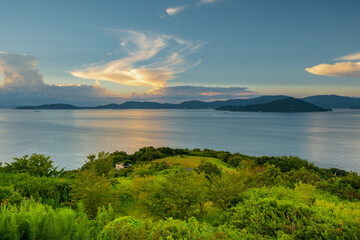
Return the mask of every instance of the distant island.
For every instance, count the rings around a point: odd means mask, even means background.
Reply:
[[[278,100],[277,100],[262,104],[256,104],[244,106],[224,106],[215,109],[218,110],[238,111],[249,112],[320,112],[331,111],[331,109],[326,109],[307,102],[303,100],[294,98],[293,97],[290,97]]]
[[[75,106],[70,104],[62,104],[58,103],[60,104],[47,104],[36,106],[25,106],[15,108],[17,109],[30,109],[37,110],[42,109],[47,110],[45,109],[52,110],[58,109],[61,110],[78,109],[83,109],[85,108]]]
[[[22,106],[16,107],[16,109],[41,110],[63,110],[92,109],[219,109],[223,107],[236,106],[248,106],[269,103],[273,101],[289,98],[289,96],[281,95],[273,95],[269,96],[262,96],[254,98],[244,99],[232,99],[221,101],[214,101],[208,102],[195,100],[182,102],[178,104],[170,103],[165,103],[142,101],[144,102],[136,101],[129,101],[119,104],[114,103],[92,107],[85,106],[84,107],[61,103],[40,105],[36,106]],[[324,109],[336,108],[359,109],[360,103],[360,98],[339,96],[335,95],[316,95],[298,99]]]

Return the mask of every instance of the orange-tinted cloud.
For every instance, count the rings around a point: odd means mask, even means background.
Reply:
[[[345,61],[353,61],[360,60],[360,52],[356,52],[358,53],[355,53],[343,56],[336,59],[336,60]]]
[[[183,72],[189,68],[200,63],[199,61],[192,63],[185,59],[186,56],[196,51],[200,48],[201,44],[193,44],[176,37],[168,35],[160,34],[130,31],[116,31],[123,36],[121,45],[127,56],[101,65],[75,70],[70,72],[73,76],[88,79],[99,81],[108,81],[129,86],[149,86],[153,88],[158,88],[163,87],[171,80],[175,78],[175,74]]]
[[[223,99],[236,98],[244,98],[254,96],[259,94],[245,87],[215,87],[193,86],[175,86],[173,87],[166,87],[162,88],[154,89],[142,94],[136,93],[133,94],[132,99],[137,100],[146,100],[166,102],[178,102],[190,100],[202,100],[206,101]]]
[[[316,75],[330,76],[337,77],[360,77],[360,62],[353,62],[347,61],[349,62],[340,62],[333,64],[320,64],[310,68],[306,68],[306,71]]]

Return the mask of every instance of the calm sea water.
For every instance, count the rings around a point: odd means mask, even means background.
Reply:
[[[41,111],[0,109],[0,162],[10,162],[13,157],[20,157],[26,154],[39,153],[50,155],[56,165],[70,169],[78,168],[84,163],[87,155],[96,153],[100,151],[110,151],[121,150],[131,153],[144,146],[166,146],[180,148],[206,148],[236,152],[254,156],[269,155],[277,156],[290,155],[297,156],[310,161],[321,167],[333,167],[360,172],[360,110],[336,110],[332,112],[318,113],[262,113],[228,112],[209,110],[59,110],[39,110]]]

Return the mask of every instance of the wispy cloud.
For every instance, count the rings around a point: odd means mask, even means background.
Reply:
[[[222,1],[220,0],[200,0],[200,3],[211,3],[219,1]]]
[[[221,1],[223,0],[201,0],[197,1],[197,3],[194,2],[194,3],[186,5],[181,5],[173,7],[170,7],[166,9],[166,13],[171,16],[174,16],[185,10],[189,8],[193,8],[194,7],[212,3]]]
[[[332,64],[327,64],[323,63],[309,68],[304,69],[312,74],[325,76],[342,77],[360,77],[360,62],[356,61],[360,59],[360,54],[359,52],[336,58],[336,60],[343,62],[339,62]]]
[[[186,9],[186,6],[179,6],[175,7],[171,7],[166,9],[166,13],[171,16],[173,16]]]
[[[337,77],[360,77],[360,62],[338,62],[340,63],[330,64],[320,64],[310,68],[306,68],[306,71],[316,75],[330,76]]]
[[[358,53],[355,53],[347,55],[337,58],[336,59],[336,60],[343,61],[351,61],[360,60],[360,52],[356,52]]]
[[[178,102],[190,100],[202,100],[206,101],[223,99],[236,98],[242,98],[251,97],[259,94],[252,91],[245,87],[215,87],[193,86],[175,86],[173,87],[166,87],[162,88],[154,89],[142,94],[136,93],[133,94],[132,98],[136,100],[140,100],[144,99],[148,100],[166,102]]]
[[[103,64],[76,70],[69,72],[74,76],[86,79],[90,79],[99,81],[107,81],[130,86],[149,86],[153,88],[163,87],[167,85],[168,81],[174,79],[176,74],[183,72],[189,68],[198,65],[200,61],[193,62],[186,60],[186,56],[195,52],[203,45],[201,44],[195,44],[170,35],[147,32],[125,31],[114,31],[121,35],[121,45],[127,56],[122,58]]]

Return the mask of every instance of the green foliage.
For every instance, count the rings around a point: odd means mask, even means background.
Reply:
[[[55,208],[69,204],[70,198],[70,194],[71,188],[69,180],[60,178],[38,177],[25,174],[18,174],[13,176],[12,181],[14,189],[24,197],[28,199],[32,198],[36,201],[38,201],[51,206]]]
[[[318,188],[328,192],[344,199],[355,199],[360,200],[360,193],[359,189],[354,189],[351,185],[347,183],[347,178],[344,183],[341,178],[330,178],[330,179],[316,183],[316,185]]]
[[[113,164],[120,162],[130,161],[129,160],[129,156],[126,152],[122,151],[116,151],[112,153],[111,154],[113,160]]]
[[[22,202],[23,198],[19,193],[14,190],[13,186],[0,186],[0,205],[13,204],[19,204]]]
[[[321,181],[321,177],[319,173],[314,171],[315,170],[307,170],[307,169],[303,167],[298,170],[292,170],[286,174],[284,174],[284,178],[290,186],[295,186],[295,184],[301,181],[303,183],[315,185],[317,182]]]
[[[219,176],[221,174],[221,170],[217,165],[206,161],[202,161],[200,165],[195,169],[198,173],[204,173],[209,176]]]
[[[297,157],[291,157],[293,156],[288,157],[284,156],[285,157],[271,157],[263,156],[256,159],[256,164],[261,165],[259,164],[264,165],[265,163],[273,165],[280,168],[281,172],[287,172],[293,169],[297,170],[303,167],[307,169],[313,168],[313,164],[312,164],[305,160],[303,160]]]
[[[161,220],[155,223],[149,220],[143,222],[132,217],[121,217],[108,224],[100,233],[98,239],[104,240],[121,239],[138,240],[167,239],[171,240],[176,239],[203,240],[228,239],[246,239],[246,233],[222,227],[216,228],[204,223],[199,223],[195,218],[191,218],[187,221],[177,220],[170,218],[166,220]]]
[[[209,198],[214,205],[220,209],[225,210],[229,207],[237,203],[240,199],[244,191],[251,187],[247,185],[250,183],[251,176],[252,178],[251,173],[244,171],[240,172],[231,172],[225,175],[214,178],[213,179],[210,186],[210,190],[208,194]]]
[[[18,207],[9,205],[1,207],[0,216],[0,239],[12,239],[10,240],[24,239],[87,239],[87,231],[82,231],[88,220],[79,218],[77,213],[70,209],[62,209],[54,210],[50,207],[36,203],[32,201],[26,201]]]
[[[161,180],[151,182],[146,180],[145,184],[138,181],[136,186],[138,189],[140,185],[147,186],[140,188],[141,193],[137,195],[137,199],[141,205],[145,207],[154,216],[161,218],[165,218],[172,217],[181,219],[185,219],[189,216],[202,214],[204,205],[206,201],[206,195],[209,183],[205,176],[196,174],[183,170],[179,172],[171,172]]]
[[[345,176],[341,178],[342,183],[347,184],[348,184],[352,187],[357,190],[358,189],[360,189],[360,177],[357,173],[353,172],[350,172],[350,174],[348,174]]]
[[[133,154],[133,159],[135,163],[150,161],[164,156],[155,148],[153,147],[145,147],[138,150],[138,151]]]
[[[117,219],[105,226],[103,230],[101,231],[99,235],[99,239],[106,240],[119,240],[126,239],[130,240],[141,239],[146,239],[146,232],[144,228],[143,227],[144,223],[140,221],[131,217],[123,217]]]
[[[351,239],[357,239],[360,233],[358,218],[360,212],[357,204],[347,203],[339,203],[338,199],[334,198],[327,198],[317,193],[314,186],[299,183],[294,190],[283,187],[278,187],[257,189],[253,189],[245,194],[242,203],[231,209],[229,216],[229,223],[239,229],[246,229],[247,233],[259,234],[267,238],[306,239],[336,239],[340,238]]]
[[[82,202],[88,214],[89,218],[94,219],[97,214],[98,208],[108,205],[113,202],[115,196],[111,185],[109,181],[104,176],[98,176],[94,171],[90,170],[85,170],[80,172],[74,180],[72,186],[72,193],[75,203]]]
[[[111,173],[110,172],[114,170],[114,164],[113,155],[107,152],[99,152],[97,156],[95,155],[91,155],[87,156],[87,160],[80,170],[92,170],[99,176],[103,175],[107,176]]]
[[[206,149],[178,149],[145,147],[131,155],[121,152],[108,153],[102,152],[97,155],[90,155],[81,170],[69,171],[62,174],[62,178],[53,177],[54,173],[41,175],[34,167],[25,168],[27,173],[23,173],[17,164],[31,158],[26,157],[2,168],[0,172],[0,239],[358,239],[360,235],[360,178],[358,174],[337,169],[321,169],[305,161],[295,157],[252,157],[240,154]],[[132,163],[131,167],[115,173],[114,162],[123,162]],[[187,171],[184,167],[193,168],[199,166],[193,171]],[[47,172],[42,167],[39,172]]]
[[[31,175],[38,176],[47,176],[47,177],[60,175],[64,170],[64,168],[57,172],[57,167],[53,167],[53,161],[49,159],[51,158],[48,156],[46,156],[42,154],[32,154],[30,157],[26,155],[20,158],[14,158],[14,161],[11,163],[5,163],[6,165],[4,170],[7,172],[18,173],[27,173]]]

